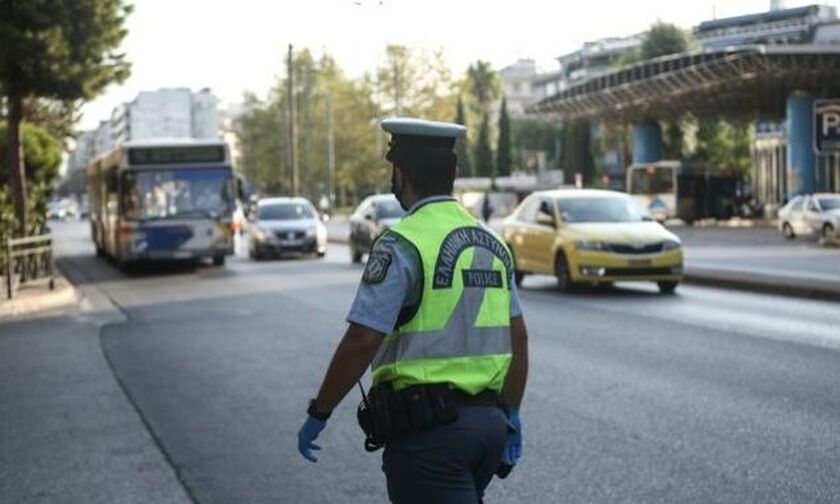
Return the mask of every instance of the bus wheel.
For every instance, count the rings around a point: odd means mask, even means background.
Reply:
[[[215,266],[224,266],[226,261],[226,258],[224,254],[219,254],[214,256],[212,260],[212,264]]]
[[[789,240],[793,240],[796,236],[791,225],[787,222],[783,224],[782,231],[785,238],[785,239]]]
[[[658,281],[657,284],[661,294],[673,294],[677,287],[679,282],[675,281]]]
[[[569,273],[568,264],[564,254],[561,252],[557,254],[555,261],[555,275],[557,279],[558,289],[563,292],[567,292],[572,290],[574,286]]]

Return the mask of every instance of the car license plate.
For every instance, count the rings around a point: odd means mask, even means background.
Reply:
[[[632,267],[645,266],[650,266],[652,263],[650,259],[631,259],[628,261],[628,265]]]
[[[175,251],[173,255],[175,259],[181,259],[190,258],[193,256],[192,252],[188,251]]]
[[[298,246],[302,245],[303,241],[298,239],[288,239],[286,240],[281,240],[281,245],[290,247],[294,246]]]

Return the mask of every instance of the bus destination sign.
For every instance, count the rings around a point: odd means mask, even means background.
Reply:
[[[157,165],[180,164],[209,163],[220,163],[225,161],[225,151],[222,145],[211,145],[209,146],[180,146],[158,147],[133,147],[128,150],[129,165]]]

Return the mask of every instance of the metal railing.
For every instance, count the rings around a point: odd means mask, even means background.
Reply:
[[[6,292],[8,299],[12,299],[16,290],[20,285],[44,278],[49,278],[49,287],[52,291],[55,285],[54,274],[53,254],[52,247],[53,239],[51,234],[45,234],[36,236],[7,240],[4,248]]]

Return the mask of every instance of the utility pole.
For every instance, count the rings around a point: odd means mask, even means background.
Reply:
[[[289,159],[292,171],[292,196],[298,196],[299,187],[298,186],[298,172],[296,147],[297,139],[295,123],[296,120],[294,82],[293,49],[292,43],[288,45],[288,119],[289,126],[288,130],[289,136]]]
[[[331,212],[334,207],[336,198],[335,191],[335,152],[334,129],[334,122],[332,98],[331,92],[327,94],[328,130],[328,196],[330,203],[330,208]]]

